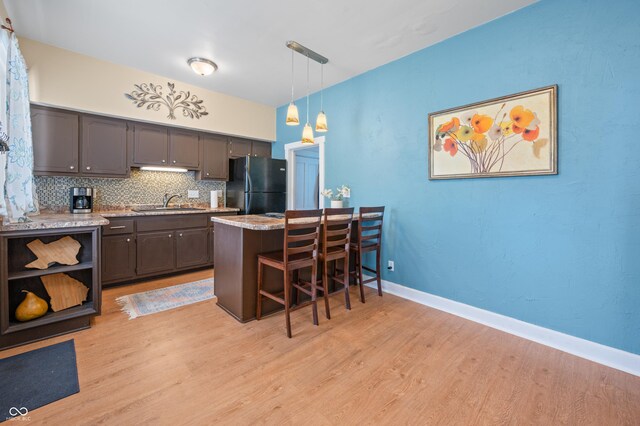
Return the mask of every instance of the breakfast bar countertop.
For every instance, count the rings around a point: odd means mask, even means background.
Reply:
[[[285,223],[284,218],[271,217],[259,214],[255,214],[253,215],[240,215],[234,216],[212,217],[211,222],[257,231],[267,231],[284,229]],[[357,212],[354,212],[353,218],[355,221],[358,217]],[[306,219],[296,219],[297,222],[302,222]],[[369,213],[363,216],[368,217]],[[349,216],[345,216],[346,219]]]
[[[278,218],[261,215],[240,215],[236,216],[211,217],[211,221],[213,222],[256,231],[266,231],[284,229],[285,222],[284,218]]]
[[[30,222],[9,223],[7,221],[0,223],[0,232],[23,231],[48,229],[99,226],[107,225],[110,222],[99,213],[82,214],[60,213],[55,213],[45,211],[38,215],[30,216]]]

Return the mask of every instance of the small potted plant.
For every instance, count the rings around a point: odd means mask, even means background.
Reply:
[[[321,195],[331,200],[331,208],[343,208],[343,202],[344,198],[350,198],[350,189],[347,185],[343,185],[336,188],[336,192],[335,195],[332,189],[324,189],[321,193]]]

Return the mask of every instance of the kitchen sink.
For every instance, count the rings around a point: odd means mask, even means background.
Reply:
[[[204,210],[203,208],[187,207],[153,207],[149,208],[133,208],[132,211],[139,212],[147,212],[168,211],[195,211]]]

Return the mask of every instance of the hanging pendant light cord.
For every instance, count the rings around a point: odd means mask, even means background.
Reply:
[[[307,109],[306,113],[307,115],[307,119],[306,121],[308,125],[309,121],[309,58],[307,55]]]
[[[320,111],[323,112],[323,72],[324,64],[321,64],[321,88],[320,92],[321,100],[321,106]]]
[[[293,103],[294,97],[294,52],[292,49],[291,54],[291,99],[291,103]]]

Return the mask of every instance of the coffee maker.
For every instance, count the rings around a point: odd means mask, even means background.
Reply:
[[[79,187],[75,187],[70,189],[70,209],[71,213],[92,213],[93,199],[94,192],[92,188]]]

